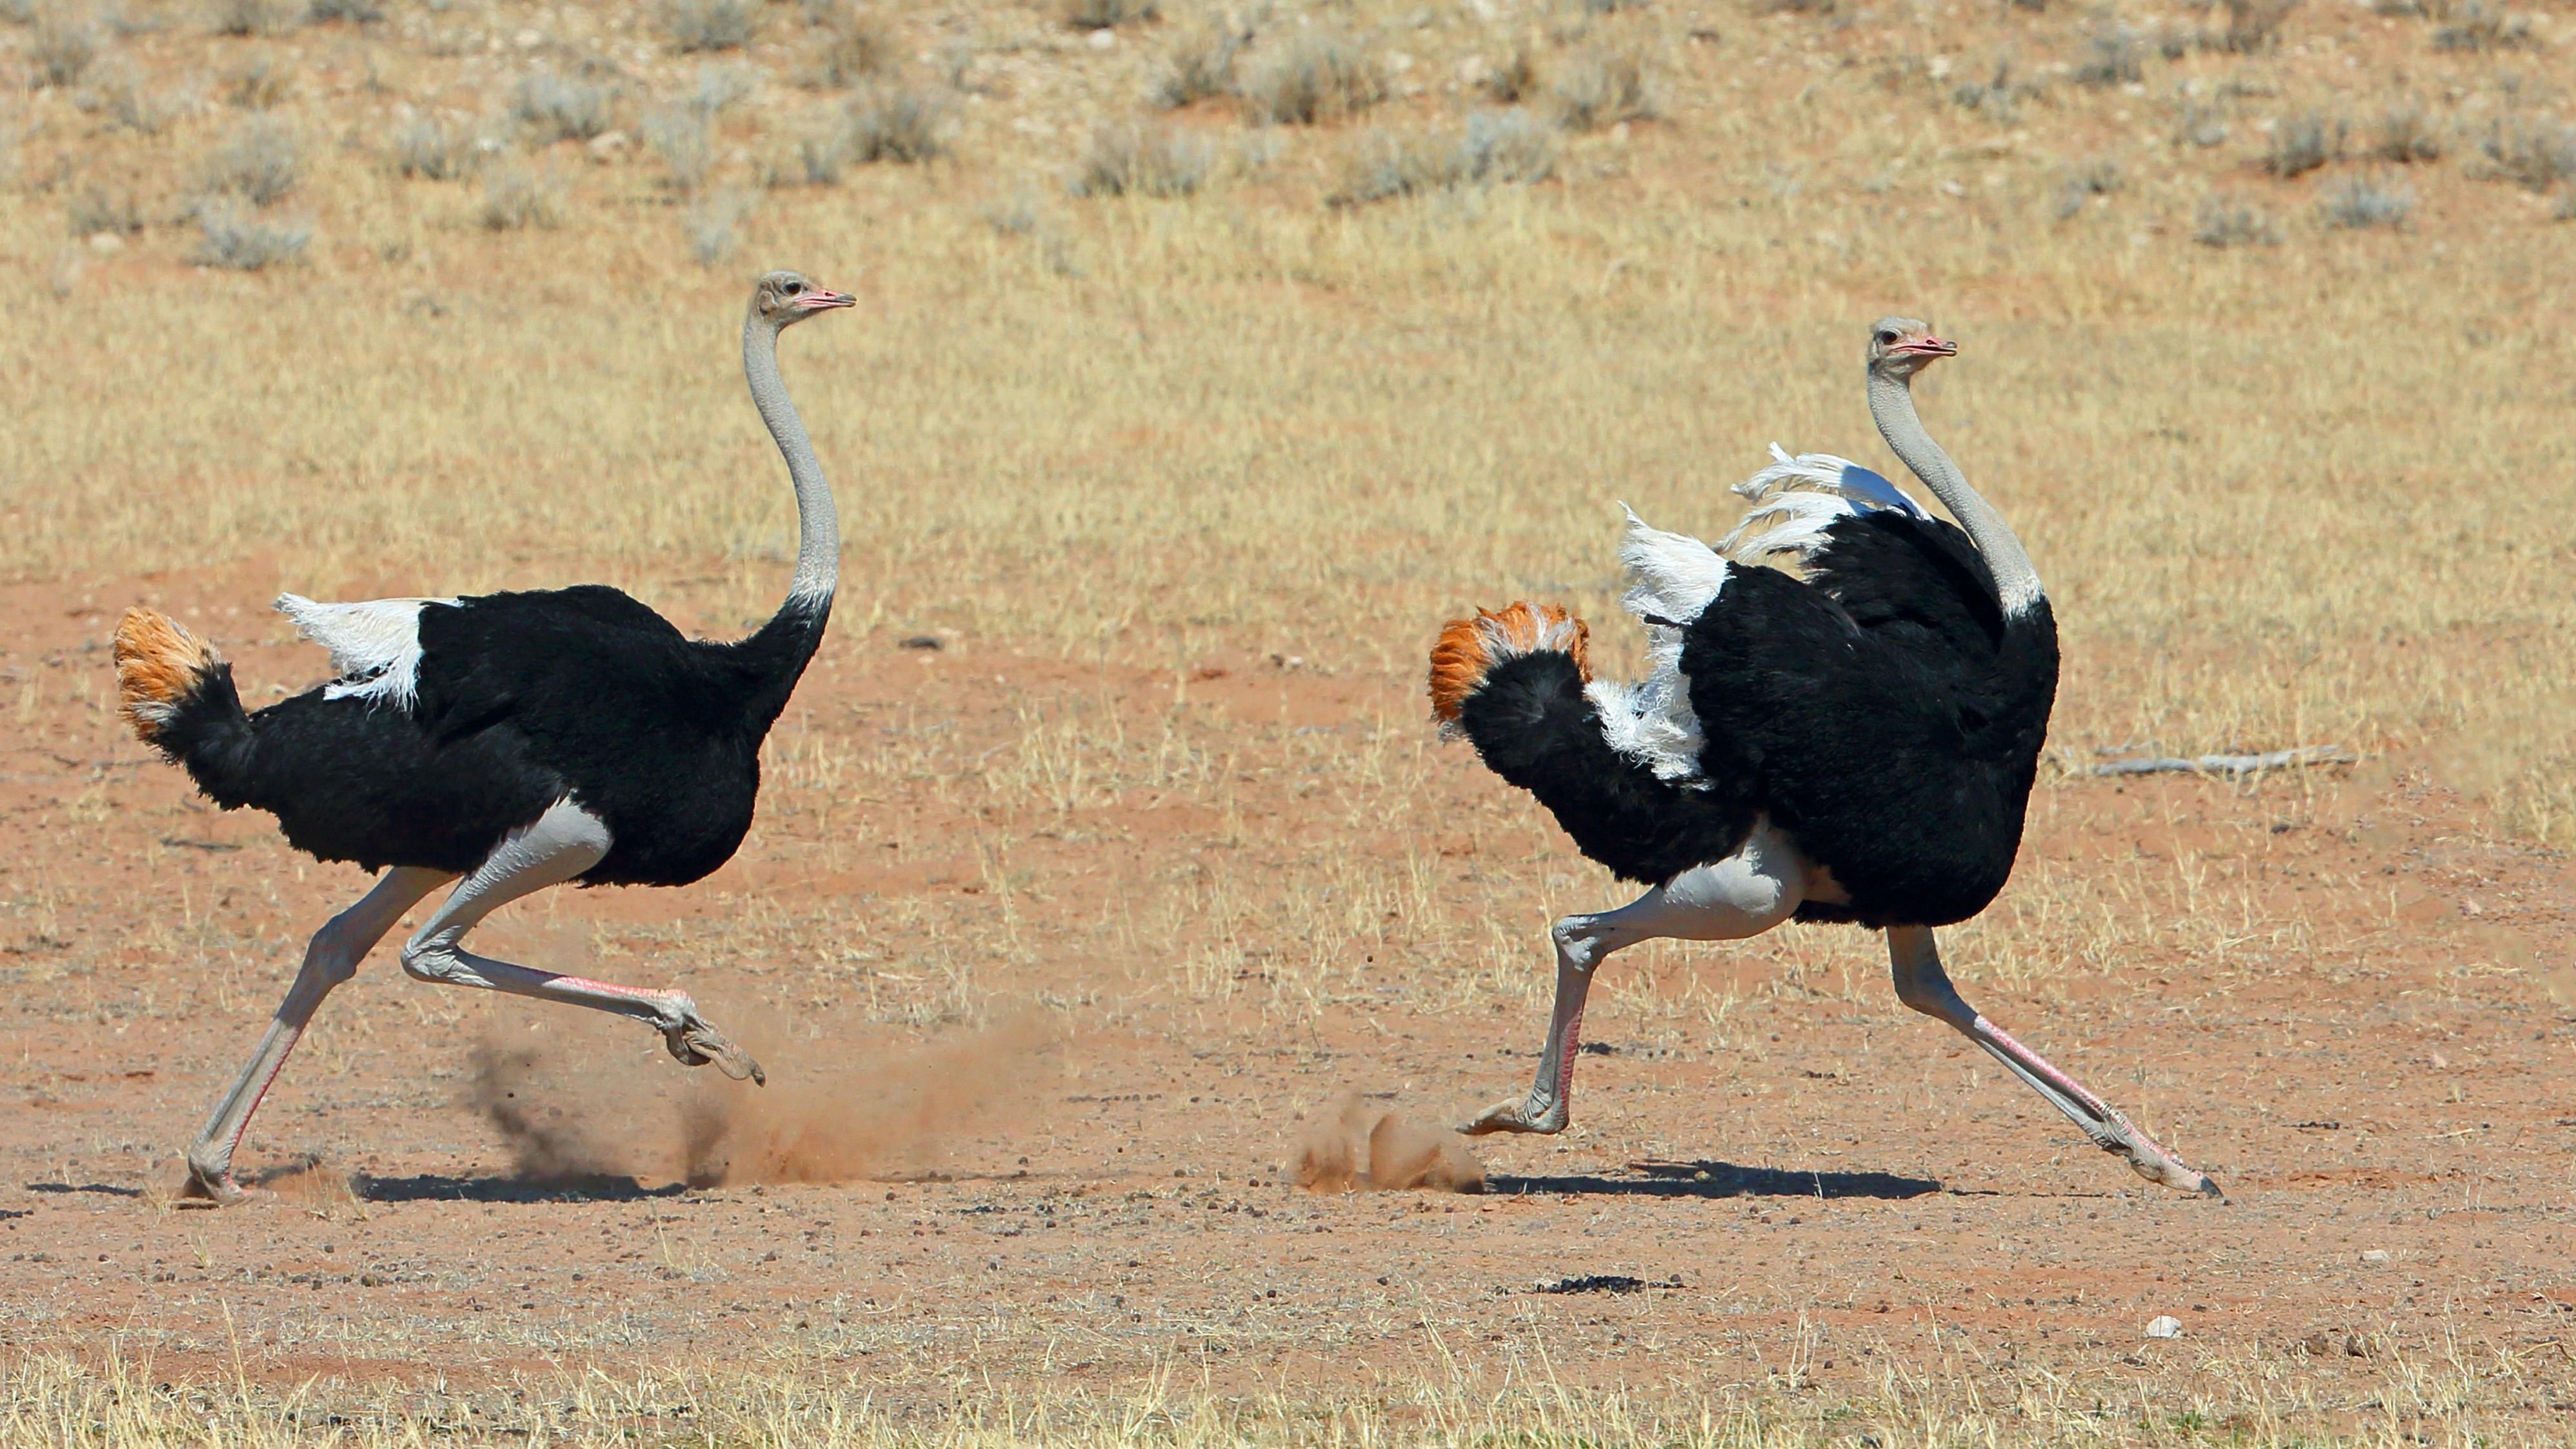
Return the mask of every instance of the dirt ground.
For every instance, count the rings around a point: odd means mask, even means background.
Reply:
[[[1548,914],[1623,898],[1463,749],[1432,741],[1413,676],[1242,650],[1177,674],[835,633],[781,728],[761,824],[735,864],[690,891],[567,893],[510,911],[476,939],[491,953],[688,990],[769,1065],[765,1091],[690,1074],[626,1025],[408,981],[383,948],[334,1000],[253,1125],[240,1166],[269,1190],[223,1212],[175,1205],[176,1154],[247,1051],[311,929],[364,883],[286,852],[264,817],[211,813],[115,726],[105,638],[125,602],[156,598],[223,644],[250,694],[312,682],[323,661],[265,614],[257,578],[101,580],[7,591],[0,670],[17,712],[0,745],[0,967],[10,1108],[0,1126],[0,1330],[13,1345],[149,1357],[158,1372],[483,1383],[535,1370],[716,1357],[823,1362],[866,1371],[890,1404],[946,1402],[962,1383],[1125,1386],[1176,1369],[1219,1386],[1347,1386],[1459,1361],[1600,1384],[1853,1386],[1892,1372],[2186,1378],[2218,1361],[2270,1363],[2330,1402],[2402,1360],[2512,1359],[2529,1414],[2576,1424],[2576,1271],[2568,1267],[2576,1145],[2571,883],[2554,855],[2489,836],[2450,792],[2400,760],[2294,782],[2044,778],[2017,882],[2018,922],[1955,953],[1970,997],[2225,1185],[2223,1204],[2144,1185],[1958,1038],[1895,1003],[1870,937],[1801,927],[1743,947],[1641,948],[1604,969],[1567,1135],[1473,1144],[1482,1192],[1300,1188],[1381,1119],[1379,1175],[1443,1149],[1427,1129],[1524,1086],[1544,1019]],[[1082,732],[1046,733],[1065,699],[1085,701]]]

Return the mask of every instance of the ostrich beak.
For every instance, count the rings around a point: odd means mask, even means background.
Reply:
[[[796,305],[801,310],[809,312],[854,306],[857,299],[853,295],[818,289],[804,293],[796,299]]]
[[[1891,350],[1895,352],[1929,358],[1943,358],[1956,356],[1958,351],[1955,343],[1928,334],[1918,339],[1913,339],[1899,344]]]

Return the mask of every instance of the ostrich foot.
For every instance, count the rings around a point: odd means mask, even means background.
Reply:
[[[664,1029],[666,1046],[675,1059],[691,1067],[713,1064],[731,1080],[752,1080],[757,1085],[765,1085],[765,1073],[756,1060],[711,1024],[691,1010],[678,1022]]]
[[[1533,1097],[1506,1099],[1489,1107],[1472,1120],[1456,1129],[1464,1135],[1479,1136],[1500,1132],[1550,1134],[1561,1132],[1568,1125],[1569,1111],[1563,1099],[1542,1100]]]
[[[2225,1196],[2219,1185],[2205,1174],[2191,1168],[2150,1139],[2116,1109],[2111,1109],[2101,1131],[2093,1134],[2095,1142],[2106,1151],[2123,1158],[2140,1177],[2177,1190],[2223,1201]]]
[[[226,1163],[208,1162],[192,1152],[187,1155],[187,1173],[179,1195],[181,1202],[212,1207],[230,1206],[244,1201],[250,1194],[235,1182]]]

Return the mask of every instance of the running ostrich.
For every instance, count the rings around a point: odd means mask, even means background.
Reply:
[[[787,465],[795,490],[801,543],[790,592],[773,617],[752,636],[729,644],[692,640],[643,604],[607,585],[453,598],[318,603],[289,593],[275,605],[333,658],[334,682],[247,715],[221,655],[165,616],[137,607],[122,619],[114,640],[123,714],[141,739],[177,764],[223,809],[253,806],[276,815],[288,843],[320,860],[385,871],[371,890],[313,935],[296,978],[251,1058],[187,1151],[189,1193],[225,1204],[242,1198],[230,1162],[254,1111],[324,999],[408,910],[441,885],[463,878],[400,951],[404,971],[422,981],[488,988],[632,1017],[660,1032],[675,1059],[762,1084],[763,1070],[678,991],[643,990],[527,968],[468,952],[462,938],[497,907],[554,884],[683,886],[729,861],[754,818],[760,746],[821,640],[836,591],[839,537],[833,498],[777,367],[777,336],[789,325],[856,301],[784,270],[760,278],[742,330],[743,363],[753,400]]]
[[[1898,999],[1959,1030],[2146,1179],[2217,1198],[2219,1186],[2153,1142],[2121,1113],[1970,1008],[1942,970],[1933,929],[1978,915],[2008,880],[2054,697],[2060,658],[2051,608],[2023,546],[1919,422],[1909,387],[1917,372],[1958,350],[1915,319],[1886,318],[1872,327],[1866,363],[1869,409],[1887,444],[1959,522],[1940,522],[1881,476],[1831,455],[1787,456],[1737,489],[1754,507],[1719,547],[1648,527],[1631,512],[1621,555],[1634,583],[1624,605],[1650,628],[1652,675],[1632,686],[1590,680],[1586,625],[1560,608],[1522,603],[1447,624],[1432,653],[1431,694],[1443,731],[1468,737],[1491,770],[1538,798],[1588,857],[1651,889],[1626,907],[1553,924],[1558,971],[1552,1021],[1529,1095],[1493,1105],[1461,1131],[1555,1133],[1565,1128],[1585,994],[1606,955],[1646,939],[1746,939],[1793,919],[1884,929]],[[1803,567],[1804,579],[1759,564],[1786,555]]]

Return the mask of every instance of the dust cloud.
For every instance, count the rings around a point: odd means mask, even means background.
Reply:
[[[657,1039],[630,1023],[605,1018],[548,1016],[514,1022],[478,1044],[464,1101],[502,1135],[521,1178],[548,1182],[623,1179],[704,1187],[922,1176],[955,1162],[977,1133],[1033,1106],[1054,1035],[1034,1016],[1012,1016],[896,1053],[798,1030],[747,1031],[738,1038],[765,1064],[769,1086],[732,1082],[708,1068],[689,1070],[668,1059]]]
[[[1295,1179],[1302,1188],[1317,1192],[1427,1190],[1480,1193],[1485,1183],[1484,1168],[1457,1133],[1414,1121],[1390,1109],[1371,1105],[1356,1093],[1345,1093],[1327,1105],[1306,1124],[1293,1153]]]

